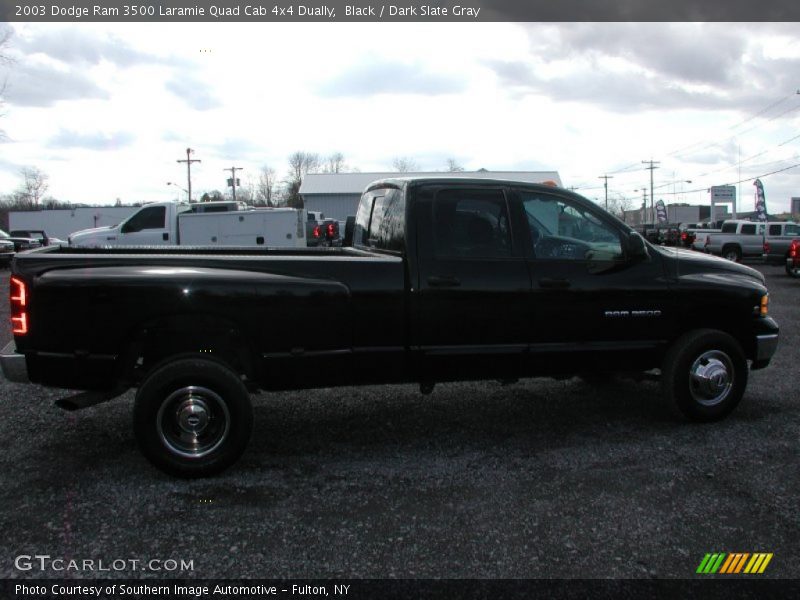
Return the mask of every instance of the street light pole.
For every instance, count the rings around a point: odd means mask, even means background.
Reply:
[[[170,185],[176,187],[180,190],[187,194],[187,198],[189,193],[188,191],[177,184],[173,182],[167,182],[167,185],[170,186]]]

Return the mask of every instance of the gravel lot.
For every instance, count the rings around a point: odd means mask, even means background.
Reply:
[[[706,552],[773,552],[765,577],[800,578],[799,457],[800,282],[786,277],[781,267],[757,267],[767,274],[773,314],[781,326],[781,344],[770,368],[753,373],[743,404],[725,422],[709,425],[687,424],[659,399],[656,382],[620,382],[597,388],[577,380],[533,380],[506,387],[493,383],[440,385],[431,396],[421,396],[414,386],[356,388],[262,395],[255,399],[255,433],[249,449],[238,465],[216,479],[187,482],[171,479],[152,468],[138,452],[131,430],[132,395],[75,413],[65,413],[51,404],[62,392],[0,381],[2,453],[0,457],[0,577],[164,576],[164,572],[133,570],[130,560],[193,560],[193,570],[167,573],[177,577],[357,577],[518,578],[541,577],[691,577]],[[47,554],[54,558],[129,562],[120,572],[17,571],[15,556]],[[10,339],[7,314],[7,277],[1,275],[2,344]]]

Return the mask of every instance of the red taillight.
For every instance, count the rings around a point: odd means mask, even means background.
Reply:
[[[681,239],[682,241],[686,241],[688,237],[688,236],[686,232],[682,232],[681,235]]]
[[[11,310],[12,333],[16,335],[24,335],[28,333],[29,327],[29,322],[26,309],[28,296],[25,282],[13,276],[10,279],[9,293]]]
[[[313,236],[314,238],[318,238],[322,235],[321,231],[321,227],[318,225],[316,225],[313,230]]]
[[[22,312],[20,315],[11,317],[12,325],[12,333],[16,335],[23,335],[27,334],[28,330],[28,321],[26,312]]]
[[[768,254],[770,251],[770,247],[769,243],[765,241],[763,244],[763,253]]]
[[[20,307],[25,307],[27,303],[27,296],[25,284],[22,280],[12,276],[10,280],[10,299],[12,306],[16,305]]]
[[[329,239],[331,239],[335,237],[336,233],[336,229],[334,224],[332,223],[328,223],[326,230],[327,228],[326,234]]]
[[[789,254],[789,256],[794,259],[798,257],[798,253],[800,250],[800,244],[797,240],[793,240],[790,245]]]

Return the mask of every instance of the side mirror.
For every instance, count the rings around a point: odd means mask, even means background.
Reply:
[[[639,233],[631,231],[628,238],[627,249],[627,254],[630,259],[635,260],[640,260],[648,258],[646,243]]]

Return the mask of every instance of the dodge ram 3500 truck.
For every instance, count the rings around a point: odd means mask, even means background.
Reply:
[[[460,178],[397,178],[373,182],[362,195],[349,247],[277,250],[249,248],[44,248],[18,256],[11,267],[10,300],[14,340],[0,353],[0,363],[8,379],[86,391],[60,402],[69,409],[95,404],[137,387],[132,423],[141,451],[159,468],[180,476],[206,476],[230,466],[244,450],[252,430],[251,391],[416,381],[428,393],[436,382],[602,374],[617,371],[660,372],[664,394],[691,420],[719,420],[735,408],[745,391],[749,368],[765,368],[777,347],[779,326],[769,317],[764,276],[749,267],[685,250],[653,246],[621,222],[579,195],[554,187],[510,181]]]

